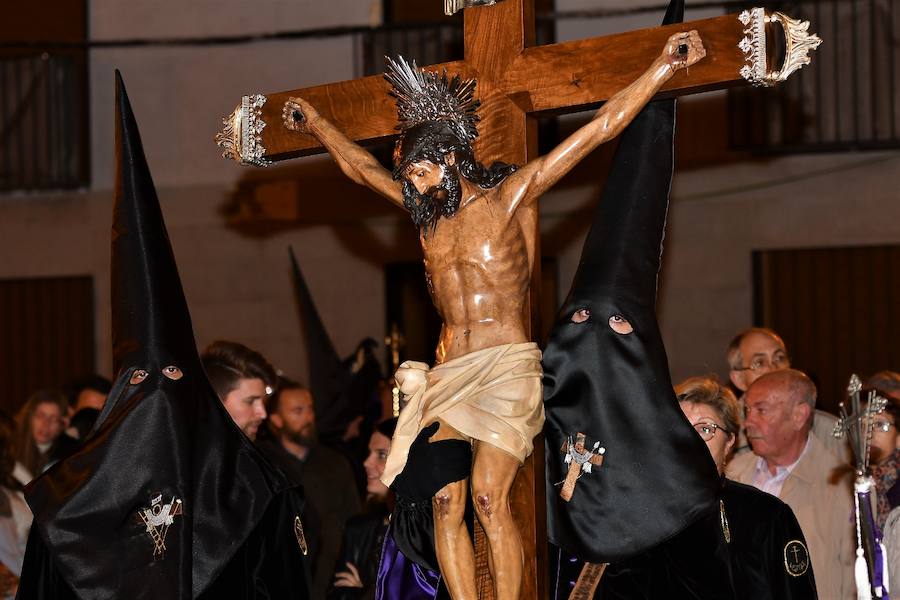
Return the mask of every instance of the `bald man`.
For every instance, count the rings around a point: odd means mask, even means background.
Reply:
[[[756,380],[769,372],[790,368],[791,364],[784,340],[774,331],[768,328],[754,327],[742,331],[733,338],[727,349],[727,358],[730,369],[729,376],[732,383],[739,392],[745,393]],[[812,432],[824,446],[842,461],[846,462],[851,457],[846,439],[837,439],[832,435],[838,418],[824,411],[814,409]],[[740,454],[750,450],[744,430],[740,430],[733,453]],[[743,406],[743,396],[739,400]]]
[[[833,600],[856,598],[852,563],[855,548],[852,524],[852,490],[849,478],[844,477],[832,482],[832,474],[842,467],[842,462],[811,433],[817,392],[814,384],[804,373],[791,369],[778,369],[762,375],[754,380],[744,396],[746,410],[745,429],[752,451],[735,457],[725,470],[728,477],[775,495],[789,505],[796,515],[808,545],[790,542],[784,549],[786,568],[802,569],[804,552],[811,558],[820,598]]]

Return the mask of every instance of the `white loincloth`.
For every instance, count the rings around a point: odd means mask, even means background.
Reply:
[[[533,438],[541,431],[544,420],[541,379],[541,352],[534,342],[498,346],[470,353],[430,369],[425,363],[409,361],[403,363],[395,375],[396,383],[408,401],[399,417],[382,480],[386,485],[390,485],[406,464],[410,446],[423,428],[438,419],[451,426],[469,439],[485,442],[509,453],[521,463],[533,451]]]

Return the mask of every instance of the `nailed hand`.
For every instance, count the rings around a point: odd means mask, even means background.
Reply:
[[[296,131],[304,133],[310,133],[309,126],[310,120],[317,114],[310,104],[301,98],[297,97],[291,97],[285,103],[282,112],[282,121],[285,128],[292,131]]]
[[[694,65],[706,56],[706,52],[699,34],[695,29],[689,32],[680,32],[670,37],[663,54],[674,71]]]

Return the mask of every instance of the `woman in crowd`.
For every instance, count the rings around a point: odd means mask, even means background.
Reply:
[[[734,586],[740,597],[757,600],[805,598],[817,598],[812,568],[802,531],[790,507],[776,497],[752,487],[728,480],[723,477],[723,486],[720,506],[723,532],[728,543]],[[682,410],[708,447],[720,474],[724,473],[724,466],[741,425],[737,400],[731,391],[712,378],[696,377],[683,382],[674,388]]]
[[[337,562],[335,578],[328,597],[334,600],[374,598],[376,576],[383,543],[394,501],[392,492],[379,480],[383,474],[397,420],[393,418],[377,424],[369,440],[369,454],[363,466],[366,474],[367,508],[364,513],[347,521],[341,553]]]
[[[15,420],[0,411],[0,598],[14,598],[21,571],[28,535],[32,520],[32,515],[25,501],[22,491],[23,487],[14,474],[18,464],[15,457],[14,443],[16,428]]]
[[[39,390],[29,397],[17,416],[16,457],[29,473],[36,476],[43,472],[46,468],[67,455],[77,447],[77,442],[64,433],[67,418],[68,404],[64,394],[55,390]]]

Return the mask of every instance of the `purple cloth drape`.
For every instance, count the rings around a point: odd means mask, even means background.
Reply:
[[[389,526],[385,536],[381,559],[377,575],[375,596],[377,600],[432,600],[436,598],[440,581],[440,574],[421,567],[407,558],[398,548],[393,537],[392,525]]]

